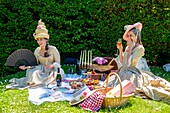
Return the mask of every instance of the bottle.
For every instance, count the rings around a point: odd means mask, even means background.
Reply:
[[[81,75],[81,70],[79,65],[76,65],[76,71],[77,75]]]
[[[73,70],[74,69],[70,68],[68,74],[73,74]]]
[[[60,72],[60,68],[58,68],[57,73],[58,73],[56,79],[57,85],[58,87],[61,86],[61,82],[62,80]]]

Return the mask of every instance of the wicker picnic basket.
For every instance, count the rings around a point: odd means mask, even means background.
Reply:
[[[100,72],[104,72],[112,69],[114,66],[110,65],[103,65],[93,64],[93,69],[94,69]]]
[[[118,98],[118,96],[108,97],[107,96],[105,97],[103,102],[102,107],[108,108],[112,108],[121,106],[127,102],[130,97],[134,96],[134,93],[127,95],[122,95],[122,85],[121,80],[117,73],[113,72],[109,73],[108,77],[106,79],[106,87],[104,90],[103,88],[100,90],[101,94],[105,94],[112,89],[109,87],[108,86],[108,80],[111,75],[115,75],[118,79],[120,83],[120,94]]]

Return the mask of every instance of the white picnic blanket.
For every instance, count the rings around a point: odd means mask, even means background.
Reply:
[[[69,101],[73,99],[73,96],[74,90],[71,90],[73,89],[63,91],[61,88],[58,88],[58,90],[54,91],[52,89],[53,86],[48,86],[48,88],[29,88],[28,91],[29,96],[28,99],[30,102],[36,105],[39,105],[43,103],[44,102],[49,102],[64,101]],[[67,83],[61,83],[64,84],[60,87],[66,87],[67,85]]]

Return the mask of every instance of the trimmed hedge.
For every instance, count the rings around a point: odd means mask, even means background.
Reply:
[[[142,38],[143,44],[146,49],[146,53],[145,57],[150,65],[161,65],[164,63],[170,62],[170,42],[169,37],[170,25],[169,17],[170,19],[170,10],[167,1],[159,0],[152,0],[152,2],[145,0],[129,0],[129,3],[125,0],[120,1],[118,0],[63,0],[24,0],[20,1],[9,0],[5,1],[0,1],[0,12],[1,10],[0,21],[1,38],[0,53],[1,60],[0,67],[0,76],[4,76],[18,71],[18,68],[9,67],[3,66],[8,56],[13,52],[18,49],[23,48],[29,49],[33,51],[38,46],[32,35],[36,28],[38,20],[41,18],[45,23],[50,35],[50,44],[51,44],[57,47],[61,54],[62,62],[66,56],[73,56],[78,58],[81,50],[86,49],[92,49],[95,56],[114,56],[117,50],[116,47],[116,41],[121,38],[124,32],[123,26],[128,24],[132,24],[139,21],[143,23]],[[126,42],[123,42],[125,47]],[[162,54],[164,58],[160,57]],[[67,52],[70,55],[66,55]]]

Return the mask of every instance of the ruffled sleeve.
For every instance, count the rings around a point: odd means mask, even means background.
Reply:
[[[144,48],[142,45],[139,45],[139,46],[135,48],[132,52],[131,66],[135,66],[136,67],[139,61],[142,57],[143,56],[144,56],[145,49]]]
[[[39,55],[40,51],[40,47],[37,47],[34,52],[34,54],[36,58],[38,65],[40,63],[38,59],[38,57],[40,54]]]

